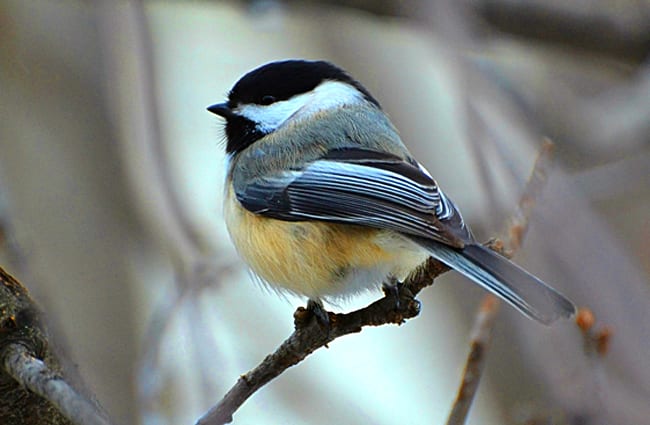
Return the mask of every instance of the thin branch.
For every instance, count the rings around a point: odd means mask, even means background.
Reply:
[[[470,349],[463,375],[462,381],[450,415],[447,421],[447,425],[461,425],[465,423],[467,416],[475,395],[484,369],[487,352],[491,338],[493,326],[500,304],[499,299],[490,294],[484,297],[479,308],[472,333]]]
[[[538,0],[475,0],[470,3],[474,11],[493,27],[503,33],[508,33],[555,44],[567,45],[576,48],[639,63],[645,60],[650,42],[650,31],[646,25],[650,10],[647,2],[602,3],[596,8],[587,8],[577,2]]]
[[[461,425],[465,424],[485,367],[486,359],[496,315],[499,310],[501,300],[488,293],[484,298],[477,313],[472,334],[470,349],[457,395],[447,421],[447,425]],[[528,229],[529,220],[535,205],[547,180],[548,172],[551,165],[554,151],[554,144],[546,138],[542,144],[531,173],[525,187],[517,208],[510,219],[509,234],[509,251],[499,242],[493,243],[491,247],[509,258],[521,247],[524,237]]]
[[[60,374],[54,371],[39,359],[34,357],[28,349],[22,344],[10,344],[5,349],[1,356],[4,360],[4,368],[18,383],[47,400],[74,424],[85,425],[111,425],[93,404],[78,393],[68,384]]]
[[[0,423],[18,423],[24,425],[111,425],[99,407],[73,389],[68,383],[57,357],[52,353],[46,329],[41,320],[41,315],[24,286],[0,267],[0,385],[2,392],[0,399]]]
[[[529,221],[535,207],[537,199],[539,199],[548,179],[549,170],[552,166],[555,149],[554,143],[549,139],[545,138],[542,143],[535,162],[530,176],[525,186],[517,208],[511,216],[508,228],[509,234],[509,248],[512,252],[509,257],[521,247],[525,235],[528,229]]]

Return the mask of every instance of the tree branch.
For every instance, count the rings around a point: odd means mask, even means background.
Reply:
[[[1,356],[4,361],[4,368],[15,380],[25,388],[42,397],[56,408],[74,424],[85,425],[110,425],[94,405],[79,394],[69,385],[59,373],[51,369],[46,363],[35,357],[24,345],[16,343],[7,346]],[[60,423],[70,423],[64,421]]]
[[[485,367],[486,359],[496,315],[498,312],[501,301],[491,294],[487,294],[484,298],[477,313],[472,334],[470,348],[458,392],[447,421],[447,425],[461,425],[465,424]],[[517,208],[510,219],[510,225],[508,229],[510,250],[506,250],[502,243],[498,242],[492,244],[491,248],[510,258],[521,246],[528,227],[530,217],[534,209],[535,203],[546,183],[549,169],[551,165],[554,151],[554,145],[549,139],[544,139],[531,173],[524,189]]]
[[[99,407],[75,391],[67,382],[59,362],[50,349],[47,331],[41,320],[41,315],[24,286],[0,267],[0,423],[6,423],[26,425],[111,425]]]
[[[475,320],[474,328],[472,334],[470,348],[458,393],[447,421],[447,425],[461,425],[465,423],[468,414],[479,384],[484,369],[487,352],[491,338],[493,326],[500,304],[499,299],[490,294],[483,298]]]
[[[647,2],[628,1],[614,3],[600,2],[598,7],[589,8],[579,3],[556,0],[471,0],[470,7],[489,24],[500,31],[556,44],[561,44],[626,60],[641,63],[646,58],[650,42],[650,30],[647,25],[647,19],[650,14],[650,8]]]

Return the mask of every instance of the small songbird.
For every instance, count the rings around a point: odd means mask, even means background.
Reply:
[[[228,231],[239,254],[257,276],[270,285],[309,298],[311,307],[322,306],[321,301],[346,296],[403,278],[431,255],[503,299],[527,316],[545,324],[573,315],[575,308],[567,298],[514,263],[477,243],[457,208],[422,165],[412,157],[377,100],[357,81],[339,67],[324,61],[286,60],[264,65],[244,75],[229,92],[227,101],[207,107],[209,111],[224,118],[228,164],[224,213]]]

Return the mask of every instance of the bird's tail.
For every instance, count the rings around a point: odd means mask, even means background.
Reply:
[[[575,308],[572,302],[563,295],[517,265],[495,252],[477,244],[468,244],[462,249],[456,249],[431,240],[418,240],[418,243],[427,248],[433,257],[461,273],[489,291],[503,299],[527,316],[547,325],[562,317],[568,318],[575,313]]]

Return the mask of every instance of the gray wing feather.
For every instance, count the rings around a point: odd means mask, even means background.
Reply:
[[[575,313],[575,306],[561,294],[527,271],[498,254],[480,245],[474,244],[467,245],[463,250],[455,250],[447,246],[431,241],[419,241],[423,246],[427,247],[433,256],[477,283],[484,288],[503,299],[528,316],[533,318],[542,323],[547,325],[562,317],[567,318]]]
[[[387,169],[386,161],[379,167],[380,161],[353,163],[326,159],[313,162],[302,170],[285,172],[279,175],[256,179],[235,194],[244,207],[253,212],[285,220],[297,221],[311,219],[369,226],[393,230],[411,235],[434,239],[458,247],[463,246],[464,242],[471,240],[471,236],[454,204],[442,192],[431,178],[422,174],[417,181],[393,169]],[[409,174],[417,167],[402,161],[397,162],[391,158],[390,167],[410,167]]]

